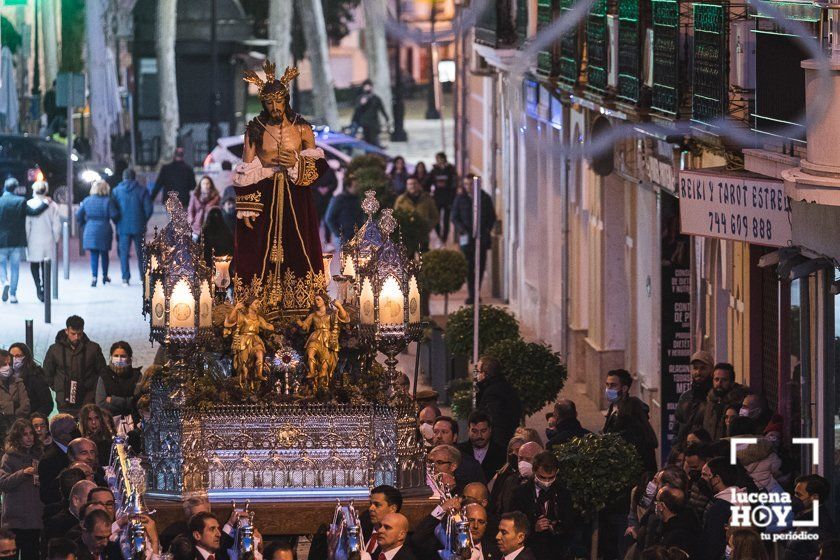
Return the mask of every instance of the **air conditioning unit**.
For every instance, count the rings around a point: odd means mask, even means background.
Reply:
[[[755,22],[751,20],[730,22],[729,48],[730,56],[730,81],[731,85],[742,90],[755,90]]]
[[[619,62],[618,57],[619,53],[618,46],[618,15],[607,15],[608,38],[609,42],[608,57],[608,85],[614,88],[618,88],[618,68]]]

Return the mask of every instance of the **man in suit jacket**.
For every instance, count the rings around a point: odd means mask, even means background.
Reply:
[[[192,517],[198,513],[203,512],[211,513],[211,504],[206,496],[193,496],[184,501],[183,506],[185,517],[183,520],[175,521],[164,529],[160,535],[161,546],[164,551],[168,551],[171,544],[177,536],[184,536],[192,540],[192,534],[189,526],[189,522]],[[220,547],[227,550],[234,546],[234,527],[238,520],[239,513],[234,509],[226,524],[222,527],[220,541]]]
[[[221,541],[222,531],[218,520],[215,515],[209,512],[199,512],[192,517],[188,523],[194,545],[194,556],[195,560],[229,560],[229,556],[226,549],[221,546]]]
[[[459,493],[468,484],[472,482],[481,482],[486,484],[486,479],[480,463],[470,454],[461,453],[460,461],[454,474],[456,482],[456,492]],[[457,445],[458,431],[458,424],[453,418],[446,416],[441,416],[436,419],[433,427],[434,433],[434,445],[449,445],[453,447]]]
[[[502,515],[498,532],[496,536],[496,541],[504,560],[535,560],[533,553],[525,547],[525,543],[530,531],[530,524],[527,517],[524,513],[517,511],[513,511]]]
[[[471,456],[479,462],[484,473],[486,482],[491,480],[495,474],[504,464],[506,460],[505,448],[492,440],[493,425],[492,420],[488,414],[482,411],[474,411],[470,416],[468,422],[468,440],[459,444],[458,449],[465,455]]]
[[[100,508],[87,512],[83,522],[81,537],[76,541],[77,547],[76,560],[122,560],[122,555],[119,543],[110,540],[111,534],[111,521],[108,513]]]
[[[381,519],[380,527],[377,534],[377,538],[380,548],[380,554],[371,560],[416,560],[415,556],[410,548],[406,543],[409,527],[408,519],[403,515],[399,513],[389,513]]]
[[[573,543],[574,530],[577,525],[572,505],[571,495],[562,485],[558,479],[559,464],[555,455],[549,451],[544,451],[533,457],[533,476],[515,490],[512,508],[526,515],[533,530],[527,542],[537,560],[546,560],[564,557]]]
[[[366,538],[365,549],[374,559],[378,558],[380,550],[378,539],[378,532],[383,518],[391,513],[399,513],[401,509],[403,500],[401,493],[397,488],[389,485],[381,485],[372,489],[370,493],[370,501],[368,510],[361,514],[359,519],[363,533]]]
[[[70,461],[67,455],[68,447],[73,438],[76,427],[76,423],[72,415],[63,413],[53,417],[50,421],[50,432],[54,441],[46,448],[43,456],[38,465],[38,471],[40,483],[39,490],[41,501],[46,505],[57,503],[61,501],[61,497],[58,484],[58,477],[62,470],[69,466]]]

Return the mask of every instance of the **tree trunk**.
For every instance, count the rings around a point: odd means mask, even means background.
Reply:
[[[44,67],[45,89],[50,89],[57,75],[58,69],[58,53],[57,48],[58,40],[58,33],[56,17],[56,4],[55,0],[41,0],[42,26],[42,37],[48,39],[42,40]]]
[[[448,316],[448,298],[449,294],[445,292],[444,297],[444,315],[447,316]]]
[[[87,0],[86,5],[87,49],[87,61],[89,80],[91,119],[91,151],[93,160],[108,165],[112,165],[111,135],[119,114],[119,104],[114,102],[116,80],[114,62],[110,57],[106,38],[111,36],[106,18],[107,0]]]
[[[293,12],[293,4],[287,0],[270,0],[268,19],[268,39],[273,42],[269,47],[269,59],[276,64],[278,72],[281,76],[286,67],[292,66],[293,62],[291,47]]]
[[[374,93],[379,96],[388,115],[392,115],[392,93],[385,25],[387,17],[386,0],[363,0],[365,20],[364,34],[365,42],[365,53],[368,64],[368,75],[373,84]]]
[[[297,0],[300,15],[303,23],[307,46],[307,55],[310,62],[312,78],[312,96],[314,113],[323,123],[335,129],[340,126],[334,86],[328,54],[328,40],[321,0]]]
[[[179,109],[178,102],[175,57],[175,49],[177,22],[177,0],[158,0],[157,13],[157,26],[156,44],[161,130],[161,150],[159,164],[165,161],[170,161],[177,146],[179,127]]]

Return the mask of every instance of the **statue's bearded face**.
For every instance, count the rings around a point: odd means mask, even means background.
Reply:
[[[264,101],[264,106],[266,110],[269,114],[272,119],[276,120],[281,119],[285,111],[285,100],[281,98],[277,97],[273,97]]]

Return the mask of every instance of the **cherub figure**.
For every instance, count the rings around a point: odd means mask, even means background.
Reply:
[[[329,299],[325,294],[316,294],[314,309],[303,321],[297,320],[298,325],[305,331],[312,331],[306,342],[306,352],[310,377],[313,381],[313,389],[327,388],[330,377],[335,370],[338,362],[338,339],[340,323],[349,323],[349,315],[339,301],[332,302],[335,307],[335,311],[331,313],[327,306]]]
[[[253,394],[259,386],[259,382],[267,380],[264,373],[264,360],[266,349],[261,335],[262,331],[273,332],[274,328],[261,314],[261,301],[255,297],[247,307],[241,302],[237,302],[224,321],[225,334],[233,333],[232,349],[233,353],[233,365],[238,374],[240,386],[246,394]]]

